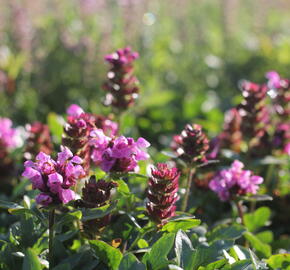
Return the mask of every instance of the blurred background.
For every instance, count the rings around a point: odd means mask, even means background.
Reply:
[[[238,86],[239,79],[247,79],[256,82],[265,82],[264,73],[269,70],[276,70],[284,77],[289,77],[290,59],[290,0],[221,0],[217,1],[205,0],[176,0],[164,1],[158,0],[43,0],[39,1],[23,0],[1,0],[0,15],[0,116],[10,117],[18,125],[37,120],[45,122],[51,113],[64,114],[67,107],[72,103],[77,103],[87,111],[106,114],[110,111],[101,104],[104,93],[101,87],[109,67],[103,60],[104,55],[112,52],[121,47],[129,45],[141,55],[136,62],[136,74],[140,81],[141,94],[138,102],[126,116],[125,123],[133,127],[126,132],[140,134],[160,148],[169,144],[170,135],[179,132],[186,122],[194,122],[202,124],[211,138],[221,130],[223,119],[223,112],[239,102],[240,94]]]

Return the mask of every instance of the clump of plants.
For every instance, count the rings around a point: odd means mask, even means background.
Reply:
[[[286,204],[287,184],[289,179],[275,178],[276,173],[287,175],[290,153],[289,96],[290,82],[273,71],[267,74],[268,82],[261,85],[246,81],[241,82],[242,97],[241,102],[226,113],[222,132],[211,140],[200,124],[188,123],[182,131],[173,137],[168,151],[158,153],[145,138],[123,133],[124,128],[123,117],[136,104],[139,93],[138,81],[134,73],[134,62],[139,56],[128,47],[104,57],[111,66],[103,87],[106,93],[103,103],[111,109],[110,115],[99,115],[84,111],[78,104],[73,104],[66,110],[67,116],[60,121],[56,118],[50,127],[38,122],[26,126],[22,133],[12,126],[12,121],[6,118],[0,118],[0,158],[1,190],[0,263],[1,269],[146,269],[182,269],[186,270],[221,269],[288,269],[290,263],[288,230],[273,234],[270,227],[278,224],[271,223],[271,209],[275,203]],[[163,155],[162,162],[157,162],[157,154]],[[273,218],[281,219],[282,213],[277,212]],[[18,142],[22,138],[22,147]]]

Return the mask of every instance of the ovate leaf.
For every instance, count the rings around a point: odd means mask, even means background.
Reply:
[[[267,264],[273,269],[289,269],[290,267],[290,254],[276,254],[278,255],[273,255],[267,260]]]
[[[263,256],[269,258],[267,257],[271,256],[271,248],[268,244],[264,243],[258,238],[256,236],[249,232],[246,232],[244,235],[246,239],[250,242],[252,246],[256,251],[261,253]]]
[[[211,242],[215,241],[215,240],[236,239],[240,238],[246,230],[243,226],[236,224],[235,225],[229,226],[222,225],[215,228],[208,236],[208,241]]]
[[[142,261],[147,264],[149,268],[156,270],[161,268],[167,266],[169,262],[167,259],[167,255],[168,255],[172,247],[174,242],[175,234],[173,233],[167,233],[169,234],[164,234],[152,247],[149,253],[145,254]]]
[[[261,227],[264,226],[270,217],[271,213],[270,209],[267,207],[259,207],[255,212],[247,214],[244,215],[244,219],[245,225],[248,229],[251,233],[252,232]]]
[[[176,235],[175,244],[175,249],[177,264],[185,270],[191,270],[192,268],[192,260],[194,252],[195,251],[189,238],[186,234],[186,233],[180,230],[179,230]]]
[[[41,270],[42,268],[39,260],[37,256],[32,249],[28,248],[26,252],[25,253],[24,262],[23,260],[22,270]]]
[[[125,255],[122,260],[119,267],[119,270],[146,270],[146,268],[144,264],[138,261],[138,259],[131,253],[129,253]]]
[[[162,231],[172,232],[176,232],[181,229],[181,230],[185,231],[194,227],[198,226],[201,222],[201,221],[197,219],[189,218],[190,219],[178,220],[170,221],[166,224],[163,226]]]
[[[91,240],[90,243],[96,254],[100,259],[101,261],[107,265],[108,265],[109,268],[113,270],[118,270],[120,263],[123,257],[123,256],[119,249],[117,249],[102,241],[95,240]]]

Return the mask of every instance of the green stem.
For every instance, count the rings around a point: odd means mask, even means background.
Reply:
[[[236,204],[239,216],[241,218],[241,222],[243,226],[244,224],[244,215],[242,205],[242,201],[237,201]]]
[[[189,196],[191,188],[192,180],[193,176],[195,173],[195,168],[191,168],[188,174],[186,189],[185,195],[183,200],[182,203],[181,207],[181,211],[185,212],[187,207]]]
[[[49,261],[49,269],[52,269],[53,265],[53,252],[52,254],[53,248],[53,244],[54,232],[55,214],[55,210],[54,208],[49,211],[49,255],[48,253]]]
[[[138,241],[145,235],[150,232],[156,229],[155,227],[150,227],[148,228],[144,228],[142,232],[140,232],[136,238],[130,246],[130,248],[126,251],[128,252],[132,250],[135,245],[137,245]]]

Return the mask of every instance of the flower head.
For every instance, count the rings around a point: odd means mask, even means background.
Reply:
[[[177,194],[178,188],[178,182],[180,174],[176,168],[169,168],[167,164],[159,163],[155,169],[152,169],[151,176],[149,179],[147,195],[148,201],[147,205],[146,205],[149,216],[156,222],[160,224],[165,224],[167,219],[175,215],[175,210],[176,208],[175,203],[178,198]]]
[[[77,206],[88,208],[95,208],[104,206],[110,203],[111,196],[111,192],[118,184],[112,181],[106,182],[105,180],[101,179],[97,181],[95,177],[91,175],[91,178],[86,182],[84,187],[82,190],[82,199],[77,201],[76,202]],[[98,218],[83,222],[83,228],[86,235],[90,238],[94,238],[101,228],[105,226],[110,222],[111,215],[109,214],[101,218]]]
[[[77,156],[73,156],[72,152],[66,147],[62,147],[60,152],[56,161],[42,151],[36,157],[36,162],[29,160],[24,163],[25,169],[22,175],[31,181],[33,189],[37,189],[42,192],[37,196],[36,201],[43,206],[47,206],[51,204],[59,204],[63,203],[65,204],[71,200],[73,200],[75,195],[73,191],[68,188],[73,187],[78,179],[85,174],[82,165],[81,167],[82,160]]]
[[[114,109],[118,111],[120,110],[124,110],[133,105],[135,101],[138,97],[139,89],[138,84],[138,80],[133,74],[133,63],[138,57],[138,53],[131,50],[132,49],[128,47],[123,49],[120,49],[113,53],[104,57],[106,61],[111,64],[111,68],[107,75],[107,80],[103,86],[104,90],[108,92],[106,96],[104,104],[108,106],[112,105]]]
[[[219,171],[209,184],[210,189],[217,193],[219,197],[222,201],[227,201],[233,199],[236,195],[256,194],[259,188],[259,184],[263,183],[263,178],[259,176],[254,175],[250,170],[243,170],[244,165],[241,161],[235,160],[232,164],[230,168]]]
[[[87,176],[89,172],[91,161],[91,146],[89,142],[90,138],[90,133],[98,128],[102,133],[108,134],[108,136],[115,136],[118,130],[118,124],[106,117],[83,112],[85,111],[82,108],[75,104],[72,104],[67,110],[68,115],[67,122],[64,128],[63,144],[67,146],[71,149],[74,154],[79,156],[84,160],[83,165]]]
[[[100,165],[101,169],[106,172],[122,172],[139,171],[138,161],[150,158],[145,149],[149,147],[150,143],[145,140],[144,138],[140,138],[135,142],[133,138],[129,138],[122,136],[114,138],[107,137],[102,130],[96,129],[91,132],[91,138],[90,143],[93,148],[92,155],[92,159],[96,165]]]
[[[209,148],[209,141],[203,131],[201,126],[196,124],[190,125],[189,124],[185,126],[185,129],[178,135],[174,136],[174,141],[171,146],[178,156],[180,158],[184,161],[190,164],[193,163],[205,162],[206,160],[205,155]]]

